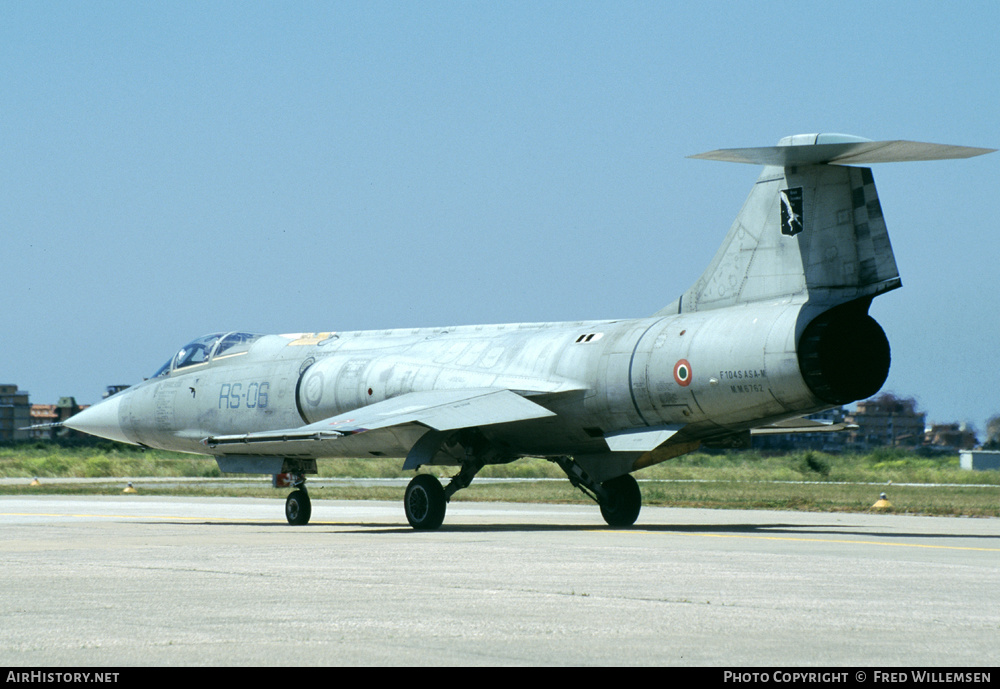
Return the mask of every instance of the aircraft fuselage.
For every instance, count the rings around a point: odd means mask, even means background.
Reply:
[[[829,406],[808,388],[798,367],[795,334],[801,307],[793,303],[751,309],[739,308],[634,320],[468,326],[443,328],[263,336],[239,355],[222,355],[166,373],[119,394],[118,416],[122,440],[162,449],[211,454],[233,453],[232,448],[207,448],[205,437],[291,428],[313,423],[411,392],[450,389],[492,388],[512,390],[557,413],[553,416],[482,431],[517,455],[586,454],[608,452],[603,435],[626,429],[666,426],[686,427],[689,440],[747,429],[763,420],[798,415]],[[370,454],[404,457],[412,443],[404,437],[398,445],[367,449]],[[322,456],[355,456],[354,443],[345,442]]]

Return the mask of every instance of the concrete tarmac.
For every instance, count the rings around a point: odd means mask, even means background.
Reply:
[[[168,498],[139,495],[111,497],[0,497],[0,664],[7,666],[250,665],[570,665],[855,666],[996,666],[1000,611],[1000,520],[849,514],[644,508],[634,529],[606,528],[596,507],[470,503],[451,503],[443,529],[429,533],[410,530],[399,503],[314,501],[312,524],[300,528],[286,525],[282,499]]]

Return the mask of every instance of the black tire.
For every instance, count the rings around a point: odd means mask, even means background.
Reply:
[[[602,486],[608,494],[607,500],[601,503],[600,508],[605,521],[611,526],[622,527],[633,525],[637,519],[641,508],[641,493],[637,481],[629,474],[623,475],[603,482]]]
[[[311,515],[311,501],[307,492],[303,489],[298,489],[289,494],[286,500],[285,511],[287,521],[291,525],[304,525],[309,522]]]
[[[404,497],[404,508],[408,522],[416,530],[433,530],[439,528],[443,522],[446,510],[446,500],[444,490],[441,484],[435,476],[428,474],[421,474],[414,477],[408,485]]]

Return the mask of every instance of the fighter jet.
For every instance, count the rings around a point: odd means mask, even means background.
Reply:
[[[270,335],[235,332],[209,334],[186,344],[148,379],[73,416],[64,425],[97,436],[153,448],[213,455],[223,473],[289,474],[294,489],[286,500],[286,518],[290,524],[307,524],[311,511],[305,475],[317,473],[317,459],[340,457],[396,457],[407,471],[440,464],[458,468],[446,487],[431,473],[418,473],[405,489],[404,513],[414,529],[437,529],[443,522],[449,500],[486,466],[539,456],[557,463],[575,485],[596,501],[608,525],[632,526],[641,511],[641,491],[631,473],[702,447],[746,447],[753,433],[819,430],[802,416],[869,397],[881,389],[890,368],[890,347],[883,330],[868,313],[872,299],[901,285],[869,163],[972,157],[994,150],[903,141],[873,141],[839,133],[788,136],[772,147],[719,150],[691,157],[765,166],[712,262],[693,286],[656,314],[636,319]]]

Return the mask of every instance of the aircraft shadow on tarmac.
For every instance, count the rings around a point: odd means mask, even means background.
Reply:
[[[888,539],[920,538],[946,542],[953,539],[967,539],[1000,540],[999,535],[970,533],[966,532],[938,533],[857,529],[846,525],[816,523],[810,524],[775,523],[763,523],[722,525],[718,524],[654,524],[615,528],[602,524],[569,524],[547,523],[542,524],[518,523],[447,524],[436,530],[424,532],[446,536],[450,533],[558,532],[605,532],[610,531],[642,533],[646,532],[702,534],[742,534],[762,536],[845,536]],[[290,526],[282,521],[215,521],[209,519],[198,521],[168,521],[146,522],[150,525],[182,524],[192,526],[241,527],[273,528],[313,534],[324,531],[332,533],[381,534],[414,533],[413,529],[402,520],[398,525],[381,522],[315,521],[305,526]]]

